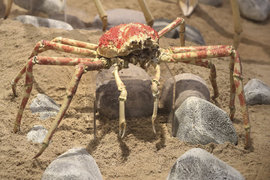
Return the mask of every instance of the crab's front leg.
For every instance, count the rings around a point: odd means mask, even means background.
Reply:
[[[152,118],[152,125],[153,131],[156,135],[155,125],[155,121],[157,116],[158,107],[159,97],[159,93],[160,77],[160,65],[158,64],[153,65],[155,66],[155,72],[156,70],[155,76],[152,80],[152,84],[151,88],[154,99],[154,104]]]
[[[120,78],[119,73],[119,67],[117,63],[116,63],[112,66],[114,67],[113,74],[115,78],[116,83],[119,91],[120,91],[119,100],[119,135],[122,139],[124,137],[126,129],[125,109],[125,102],[127,98],[127,93],[126,88],[124,84]]]

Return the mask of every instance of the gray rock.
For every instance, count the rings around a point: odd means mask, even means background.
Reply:
[[[215,7],[220,6],[221,6],[223,2],[223,0],[199,0],[199,2],[205,4],[213,6],[217,6]]]
[[[88,180],[92,179],[97,180],[102,180],[102,176],[98,167],[94,159],[85,149],[81,148],[73,148],[58,157],[47,167],[42,177],[42,180],[50,180],[54,179],[61,180]]]
[[[193,42],[200,45],[205,45],[205,42],[199,30],[192,26],[186,24],[185,33],[185,40],[188,41]],[[179,31],[179,28],[178,29]]]
[[[270,4],[269,0],[238,0],[240,11],[241,15],[246,18],[249,19],[256,21],[262,21],[266,20],[270,12]]]
[[[50,18],[51,19],[60,20],[58,21],[63,21],[71,25],[73,28],[78,29],[82,29],[86,28],[86,27],[85,23],[78,18],[78,17],[70,15],[67,14],[66,16],[66,20],[64,14],[54,14],[49,16]]]
[[[146,24],[146,21],[144,16],[142,12],[130,9],[114,9],[106,11],[108,18],[108,25],[107,29],[109,29],[112,27],[122,24],[134,23],[135,22],[139,23]],[[93,26],[100,28],[102,28],[102,22],[99,16],[100,15],[96,15],[93,22]]]
[[[191,96],[195,96],[206,100],[210,100],[210,93],[206,83],[203,79],[198,76],[195,75],[190,73],[184,73],[175,76],[176,84],[176,93],[175,97],[176,99],[175,108],[177,109],[185,100],[186,99]],[[160,101],[160,108],[164,110],[166,112],[170,112],[172,107],[172,103],[173,89],[174,83],[173,78],[169,78],[164,84],[161,92]]]
[[[27,139],[28,141],[32,141],[34,143],[42,143],[48,131],[41,125],[35,125],[27,134]]]
[[[120,77],[126,87],[127,93],[127,99],[125,103],[125,113],[126,117],[138,117],[151,116],[153,109],[153,98],[151,88],[151,79],[149,75],[141,68],[132,64],[129,64],[129,68],[119,71]],[[99,73],[98,73],[96,82],[97,82],[96,90],[97,106],[100,115],[105,116],[109,118],[117,118],[119,115],[119,105],[118,98],[120,94],[116,85],[116,83],[112,73],[113,68],[112,67],[108,70],[103,70]]]
[[[52,19],[38,17],[34,16],[26,15],[20,15],[15,18],[15,20],[17,20],[25,24],[31,24],[36,27],[44,27],[53,28],[69,30],[73,30],[73,27],[69,24],[65,22],[60,21]]]
[[[65,8],[65,5],[63,0],[14,0],[14,3],[19,6],[25,9],[35,12],[42,12],[47,14],[51,14],[63,12]]]
[[[248,105],[265,104],[270,104],[270,87],[260,80],[256,79],[253,79],[249,81],[244,87],[246,102]]]
[[[39,113],[40,115],[40,119],[43,120],[44,120],[50,117],[55,116],[58,112],[60,107],[54,101],[54,100],[47,96],[43,94],[38,94],[36,98],[34,99],[33,100],[30,106],[30,109],[32,113]]]
[[[171,169],[171,170],[167,178],[167,180],[243,180],[245,179],[238,171],[221,160],[215,157],[215,156],[204,150],[199,148],[194,148],[186,152],[179,158],[178,158],[176,162]]]
[[[221,144],[226,142],[230,142],[237,145],[238,137],[231,121],[226,112],[209,102],[200,98],[196,97],[190,97],[184,101],[181,105],[175,112],[175,117],[174,121],[172,125],[173,131],[173,135],[177,137],[181,140],[193,144],[202,144],[204,145],[212,142],[215,143]]]

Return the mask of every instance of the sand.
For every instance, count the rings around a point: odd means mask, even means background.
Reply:
[[[9,19],[0,21],[0,90],[0,179],[40,179],[47,166],[58,156],[73,147],[83,147],[93,156],[97,163],[104,179],[165,179],[171,167],[179,156],[191,148],[200,147],[210,152],[236,169],[248,180],[270,179],[270,105],[256,105],[249,108],[249,112],[251,128],[252,148],[248,150],[244,150],[244,130],[238,102],[236,100],[237,113],[233,124],[238,134],[239,142],[236,146],[229,143],[222,144],[192,145],[182,142],[170,136],[170,127],[166,122],[168,115],[159,113],[157,121],[157,136],[152,132],[151,117],[127,119],[127,136],[122,140],[118,138],[118,120],[98,119],[98,140],[94,142],[93,131],[93,104],[95,88],[95,77],[97,72],[89,72],[82,77],[78,90],[65,117],[54,135],[52,142],[41,157],[36,160],[31,159],[39,151],[40,145],[28,142],[26,136],[28,132],[34,125],[41,124],[48,129],[51,125],[54,118],[43,121],[39,120],[37,115],[32,114],[29,108],[30,102],[39,93],[44,93],[54,99],[60,105],[65,95],[66,87],[69,82],[74,71],[74,67],[34,66],[35,81],[29,102],[24,113],[20,132],[16,134],[12,132],[14,120],[21,100],[23,87],[23,80],[18,83],[18,97],[13,98],[10,83],[26,62],[35,44],[40,40],[49,40],[59,36],[90,42],[97,43],[99,38],[103,33],[99,31],[79,30],[66,31],[54,29],[40,28],[22,24],[12,20],[15,16],[29,13],[14,4]],[[257,78],[270,85],[270,18],[264,22],[258,23],[242,19],[243,26],[242,41],[238,49],[241,57],[243,68],[243,81],[245,85],[251,78]],[[223,6],[217,8],[201,4],[190,18],[185,18],[187,23],[199,29],[208,45],[224,44],[228,45],[232,44],[233,30],[232,16],[229,2],[225,0]],[[213,60],[217,68],[217,81],[221,96],[217,100],[223,110],[229,113],[229,58],[221,58]],[[174,0],[148,0],[149,7],[155,18],[163,18],[174,19],[178,16],[182,16],[181,11]],[[85,22],[90,24],[97,12],[92,1],[86,0],[77,1],[68,0],[68,13],[76,16]],[[169,65],[174,74],[189,72],[198,75],[206,80],[212,93],[212,89],[208,80],[209,70],[201,67],[183,64]],[[127,8],[140,10],[136,0],[102,0],[105,9],[118,8]],[[160,45],[165,48],[171,46],[179,46],[179,40],[161,38]],[[62,56],[69,57],[73,55],[58,52],[48,51],[41,55],[48,56]],[[163,64],[161,84],[171,76]],[[2,18],[3,8],[0,12]]]

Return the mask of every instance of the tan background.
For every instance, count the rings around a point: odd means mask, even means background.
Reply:
[[[270,178],[270,106],[258,105],[249,108],[251,127],[251,134],[253,145],[251,151],[244,150],[244,132],[241,115],[237,110],[236,119],[234,125],[239,136],[239,143],[236,147],[227,143],[220,145],[213,144],[205,145],[189,145],[171,137],[166,123],[167,115],[158,114],[157,133],[156,137],[152,131],[150,117],[128,120],[127,135],[122,141],[117,138],[118,130],[118,121],[101,119],[98,123],[98,133],[99,141],[93,141],[93,103],[95,87],[95,78],[96,72],[90,72],[83,76],[76,95],[63,121],[54,136],[53,141],[41,157],[37,160],[31,159],[39,149],[39,145],[33,144],[27,141],[26,135],[33,125],[42,124],[48,129],[54,118],[44,121],[38,120],[38,116],[31,113],[28,104],[24,114],[20,133],[14,135],[12,128],[20,101],[22,93],[23,80],[18,85],[19,98],[13,98],[10,87],[11,80],[25,63],[36,42],[43,39],[49,40],[59,36],[97,43],[102,32],[79,30],[67,31],[42,28],[36,28],[30,25],[26,25],[10,20],[17,15],[27,14],[27,11],[14,5],[8,20],[0,20],[0,90],[0,175],[0,179],[40,179],[45,169],[57,156],[74,147],[85,147],[95,159],[100,169],[104,179],[165,179],[171,167],[179,156],[193,147],[200,147],[207,150],[239,171],[249,180]],[[239,47],[239,51],[243,65],[243,71],[244,83],[253,78],[259,78],[270,86],[270,34],[270,18],[262,23],[256,23],[242,19],[244,31],[242,35],[242,43]],[[231,9],[228,1],[224,1],[224,6],[217,8],[201,4],[190,18],[185,18],[187,23],[199,29],[208,45],[223,44],[232,44],[233,31]],[[65,89],[74,71],[74,67],[55,67],[35,66],[34,73],[36,82],[32,92],[30,101],[39,93],[45,93],[54,99],[60,104],[65,94]],[[229,58],[224,58],[213,60],[217,67],[218,76],[217,80],[221,95],[218,99],[221,108],[228,112],[229,92]],[[183,15],[174,0],[148,0],[149,7],[155,18],[165,18],[172,19]],[[76,16],[89,24],[97,13],[92,0],[68,0],[68,13]],[[191,72],[200,76],[210,85],[208,78],[209,70],[199,67],[182,64],[170,65],[173,73]],[[140,10],[136,0],[102,0],[105,9],[118,8],[127,8]],[[179,40],[175,40],[163,38],[160,43],[162,47],[179,46]],[[166,68],[162,65],[162,83],[170,76]],[[49,51],[43,54],[50,56],[70,56],[67,54]],[[1,17],[4,12],[1,8]]]

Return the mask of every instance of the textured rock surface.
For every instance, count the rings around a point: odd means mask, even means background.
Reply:
[[[213,6],[221,6],[223,2],[223,0],[199,0],[200,3],[202,3]]]
[[[94,159],[85,149],[81,148],[73,148],[75,149],[71,149],[58,157],[47,167],[42,177],[42,180],[50,180],[55,179],[68,180],[87,180],[89,179],[102,180],[102,176],[98,167]]]
[[[176,109],[183,103],[185,99],[191,96],[195,96],[206,100],[210,100],[210,93],[205,81],[201,78],[200,77],[190,73],[184,73],[175,76],[176,84],[176,105]],[[171,110],[172,105],[173,87],[174,83],[173,78],[170,78],[164,83],[161,94],[160,99],[160,108],[164,109],[165,111],[170,112]]]
[[[175,112],[175,117],[174,121],[172,125],[173,131],[173,135],[177,137],[181,140],[193,144],[207,144],[211,142],[221,144],[226,142],[230,142],[236,145],[238,141],[238,137],[232,123],[227,114],[227,113],[211,103],[207,101],[197,97],[190,97],[184,101],[181,105]]]
[[[40,125],[35,125],[27,134],[27,139],[28,141],[32,141],[34,143],[42,143],[48,131],[42,126]]]
[[[64,9],[65,5],[63,0],[14,0],[14,3],[19,6],[25,9],[34,11],[43,12],[49,14],[59,13],[64,11]]]
[[[245,179],[238,171],[221,160],[215,157],[215,156],[204,150],[199,148],[193,148],[185,153],[179,158],[178,158],[176,162],[171,169],[171,170],[167,178],[167,180],[207,180],[205,179],[212,180],[243,180]]]
[[[73,27],[69,24],[65,22],[60,21],[52,19],[38,17],[34,16],[26,15],[20,15],[15,18],[15,20],[17,20],[25,24],[31,24],[36,27],[44,27],[53,28],[69,30],[73,30]]]
[[[114,9],[106,11],[108,18],[108,25],[107,29],[109,29],[120,24],[125,24],[134,22],[146,24],[145,18],[142,12],[130,9]],[[96,15],[93,22],[93,25],[97,27],[102,28],[102,22],[99,16],[100,15]]]
[[[149,75],[141,68],[135,65],[129,64],[129,68],[119,71],[120,77],[126,87],[127,91],[127,99],[125,105],[125,109],[126,117],[136,117],[151,116],[153,109],[153,98],[151,88],[151,79]],[[97,76],[97,85],[96,89],[97,107],[100,115],[105,116],[109,118],[114,118],[118,117],[119,109],[119,105],[118,98],[120,94],[116,85],[115,80],[111,72],[112,72],[113,68],[108,69],[110,70],[102,70]]]
[[[33,100],[30,106],[30,109],[32,113],[39,113],[40,115],[40,119],[43,120],[44,120],[50,117],[54,116],[58,113],[59,109],[59,105],[57,105],[54,101],[54,100],[47,96],[43,94],[38,94],[36,98],[34,99]]]
[[[244,87],[246,101],[248,105],[265,104],[270,104],[270,87],[260,80],[256,79],[253,79],[249,81],[248,82]]]
[[[242,16],[252,20],[258,21],[262,21],[266,20],[270,12],[270,4],[269,0],[238,0],[239,4],[239,6],[240,12]]]

